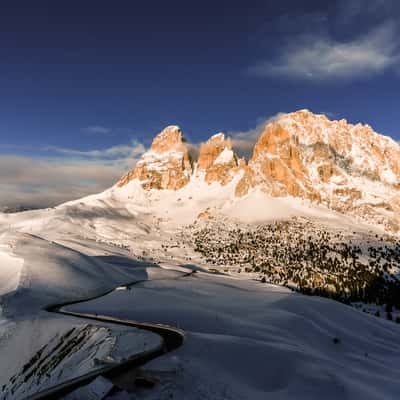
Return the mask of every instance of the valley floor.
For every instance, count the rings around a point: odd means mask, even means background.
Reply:
[[[186,331],[187,337],[183,347],[144,366],[143,373],[159,382],[153,390],[136,390],[131,398],[156,399],[295,399],[396,399],[398,394],[400,378],[400,346],[398,339],[400,330],[397,325],[373,317],[331,300],[300,295],[278,286],[266,285],[259,282],[216,276],[199,272],[192,276],[173,280],[153,280],[134,286],[130,291],[118,291],[94,301],[68,307],[69,310],[165,324],[178,326]]]
[[[146,195],[131,188],[125,193],[111,191],[52,209],[0,216],[0,388],[9,400],[19,400],[23,391],[30,394],[74,372],[93,367],[94,359],[113,357],[117,341],[126,346],[122,333],[107,325],[47,313],[43,310],[49,305],[93,297],[124,284],[141,281],[130,290],[116,290],[98,299],[67,307],[70,310],[175,326],[183,329],[187,334],[183,347],[145,365],[143,373],[155,379],[156,385],[151,389],[135,389],[127,398],[160,399],[320,399],[397,399],[400,388],[400,326],[329,299],[301,295],[284,287],[260,282],[260,273],[232,273],[230,268],[221,264],[209,263],[191,244],[191,231],[181,228],[193,222],[206,207],[220,207],[214,202],[212,190],[204,191],[201,198],[190,200],[191,192],[166,193],[161,200],[159,193]],[[263,215],[246,215],[246,223],[273,221],[280,215],[284,220],[294,215],[320,218],[341,229],[354,229],[355,222],[324,210],[293,206],[294,202],[269,199]],[[157,342],[139,332],[130,332],[130,353]],[[239,215],[226,199],[221,210],[233,221]],[[356,229],[367,232],[372,228],[359,224]],[[256,210],[247,198],[247,209]],[[122,398],[121,392],[110,398]],[[194,269],[194,275],[183,276]],[[60,348],[64,357],[59,361]]]

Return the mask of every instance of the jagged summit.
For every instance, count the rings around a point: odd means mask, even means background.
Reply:
[[[285,197],[289,196],[306,199],[345,213],[355,214],[395,231],[400,230],[400,145],[389,137],[378,134],[368,125],[352,124],[343,119],[338,121],[330,120],[323,114],[314,114],[310,111],[304,109],[292,113],[280,114],[266,125],[254,147],[252,156],[246,166],[245,160],[238,158],[234,151],[231,140],[222,133],[215,134],[206,142],[201,144],[197,162],[191,159],[180,128],[176,126],[169,126],[156,136],[150,149],[137,164],[134,170],[125,176],[118,184],[122,186],[134,179],[138,179],[144,189],[168,189],[177,190],[187,185],[194,177],[203,179],[207,183],[217,182],[223,186],[234,181],[236,197],[242,197],[254,190],[259,190],[273,197]]]
[[[177,190],[188,184],[196,168],[197,176],[202,175],[207,183],[217,182],[223,185],[228,184],[243,166],[245,160],[239,160],[232,148],[231,140],[222,133],[215,134],[206,142],[201,144],[197,162],[194,163],[189,154],[189,148],[179,127],[173,125],[167,127],[155,137],[149,150],[141,158],[133,170],[123,177],[117,185],[121,187],[133,180],[138,179],[144,189],[166,189]]]
[[[333,209],[343,212],[349,212],[385,225],[393,230],[399,230],[400,224],[398,201],[400,194],[400,146],[392,139],[374,132],[370,126],[361,124],[353,125],[343,119],[339,121],[331,121],[324,115],[316,115],[306,109],[288,114],[282,114],[266,125],[254,148],[253,154],[243,177],[236,188],[236,195],[243,196],[253,188],[258,188],[273,196],[289,196],[300,197],[324,204]]]
[[[229,151],[232,151],[232,145],[230,139],[226,139],[224,133],[218,133],[210,137],[207,142],[201,144],[198,161],[197,165],[199,170],[206,170],[212,166],[220,154],[226,149]]]
[[[197,171],[204,174],[204,178],[207,183],[218,182],[223,185],[229,183],[239,171],[239,163],[238,158],[232,148],[232,143],[230,139],[225,137],[223,133],[214,134],[207,142],[201,144],[197,166]]]
[[[168,151],[175,150],[176,147],[180,147],[184,142],[184,138],[181,130],[179,126],[171,125],[163,129],[154,139],[151,146],[150,150],[163,153]]]
[[[135,166],[134,170],[130,172],[119,181],[118,186],[124,186],[132,180],[137,179],[140,181],[144,189],[148,190],[153,189],[166,189],[177,190],[183,187],[189,182],[192,172],[192,165],[189,154],[189,150],[187,146],[184,142],[183,134],[178,126],[168,126],[154,138],[150,150],[145,153]]]

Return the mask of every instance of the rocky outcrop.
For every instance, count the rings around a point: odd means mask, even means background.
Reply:
[[[341,212],[355,214],[371,222],[385,225],[389,230],[398,231],[400,226],[400,145],[393,140],[375,132],[367,125],[351,125],[346,120],[330,121],[325,115],[316,115],[307,110],[302,110],[289,114],[282,114],[266,125],[254,148],[252,156],[247,165],[244,159],[238,159],[233,150],[231,140],[221,133],[215,135],[201,145],[197,164],[192,164],[181,130],[176,126],[168,126],[155,138],[149,151],[145,153],[134,169],[118,182],[120,187],[137,178],[144,189],[164,189],[177,190],[188,184],[196,171],[196,178],[203,177],[208,184],[216,182],[222,185],[230,184],[236,176],[238,182],[234,190],[237,196],[244,196],[253,189],[258,189],[274,197],[283,197],[290,196],[310,200]]]
[[[330,121],[325,115],[316,115],[305,109],[297,112],[282,115],[266,126],[257,143],[244,175],[236,187],[236,195],[242,196],[248,193],[251,188],[258,188],[273,196],[291,196],[303,198],[322,203],[335,210],[356,214],[378,223],[393,226],[399,215],[389,211],[393,202],[392,198],[400,198],[400,146],[390,138],[378,134],[367,125],[353,125],[344,120]]]
[[[145,190],[156,189],[163,189],[178,190],[189,183],[194,171],[188,148],[181,131],[178,126],[169,126],[156,136],[149,151],[145,153],[138,162],[133,170],[123,177],[117,184],[121,187],[133,180],[138,179]],[[231,142],[222,132],[213,136],[206,142],[201,144],[196,169],[198,173],[203,175],[206,182],[210,184],[216,182],[226,186],[245,165],[245,160],[239,159],[233,151]]]
[[[193,171],[188,148],[184,141],[182,133],[178,126],[168,126],[159,134],[154,139],[149,151],[145,153],[135,166],[134,170],[130,172],[119,181],[118,186],[124,186],[132,180],[137,178],[141,183],[142,187],[147,190],[154,189],[164,189],[177,190],[185,186],[189,181]]]
[[[207,183],[217,182],[224,186],[232,180],[242,167],[239,164],[238,158],[232,148],[232,144],[230,139],[226,139],[224,133],[218,133],[210,138],[207,142],[201,144],[197,166],[197,171],[204,174],[204,178]]]
[[[254,152],[244,176],[237,186],[236,194],[243,195],[252,187],[258,186],[264,191],[273,196],[279,197],[284,196],[290,196],[307,198],[313,200],[319,200],[319,194],[314,190],[311,180],[307,173],[307,169],[303,162],[301,151],[296,141],[289,133],[278,124],[269,124],[264,131],[255,145]]]

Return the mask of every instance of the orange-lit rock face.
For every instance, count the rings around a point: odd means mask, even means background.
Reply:
[[[218,182],[223,185],[224,185],[230,182],[239,170],[238,161],[237,157],[233,151],[231,141],[225,138],[224,134],[220,133],[213,136],[206,142],[201,145],[197,167],[199,172],[205,172],[205,180],[207,183]]]
[[[206,170],[212,166],[214,162],[217,158],[222,152],[225,148],[232,149],[231,143],[229,139],[227,141],[225,138],[225,134],[220,133],[213,136],[206,142],[201,144],[198,161],[198,170]]]
[[[318,193],[314,191],[301,157],[301,150],[298,145],[295,137],[293,137],[284,129],[278,124],[273,123],[268,125],[256,144],[254,150],[253,155],[250,161],[244,177],[243,182],[239,182],[236,192],[239,195],[243,195],[252,186],[258,186],[264,191],[274,196],[290,196],[307,198],[312,200],[319,199]]]
[[[282,128],[297,139],[298,143],[304,148],[306,163],[310,163],[329,159],[331,163],[338,165],[348,175],[362,175],[390,185],[395,185],[400,182],[400,146],[391,139],[375,132],[367,125],[351,125],[344,120],[336,121],[330,121],[323,115],[316,115],[306,110],[302,110],[297,112],[284,115],[277,121]]]
[[[273,196],[294,196],[321,202],[334,209],[359,215],[367,213],[381,223],[386,218],[386,223],[395,226],[399,213],[384,217],[382,210],[394,209],[392,198],[400,197],[400,146],[390,138],[377,134],[368,126],[348,124],[345,120],[330,121],[323,115],[315,115],[305,109],[294,113],[282,115],[266,126],[254,148],[253,155],[243,177],[237,186],[235,193],[239,196],[245,195],[252,188],[257,187]]]
[[[152,143],[150,150],[156,152],[161,153],[165,153],[173,151],[183,151],[186,149],[183,143],[184,141],[182,133],[179,127],[175,126],[168,126],[160,133],[155,137]]]
[[[400,145],[389,138],[375,133],[369,126],[348,124],[345,120],[331,121],[324,115],[316,115],[306,110],[302,110],[289,114],[283,114],[267,125],[258,140],[248,164],[242,159],[238,159],[233,150],[231,141],[222,134],[215,135],[201,145],[197,166],[197,176],[203,176],[207,183],[219,182],[222,186],[232,181],[234,177],[241,177],[235,188],[236,196],[246,195],[253,188],[259,189],[272,196],[279,197],[291,196],[306,199],[323,204],[338,211],[359,215],[394,230],[400,227]],[[193,170],[187,146],[184,142],[182,133],[178,127],[170,126],[163,130],[154,140],[150,149],[137,164],[134,170],[127,174],[119,183],[120,187],[137,178],[145,189],[165,189],[178,190],[189,183],[193,175]]]
[[[147,190],[154,189],[164,189],[177,190],[183,187],[189,182],[192,172],[192,167],[189,155],[188,149],[184,142],[181,130],[175,126],[169,126],[156,136],[149,151],[145,153],[132,171],[122,178],[118,185],[123,186],[135,178],[141,181],[142,187]]]

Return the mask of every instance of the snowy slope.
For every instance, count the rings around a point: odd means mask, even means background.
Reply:
[[[0,246],[0,265],[2,266],[0,270],[0,296],[1,296],[14,290],[18,287],[21,277],[21,273],[23,266],[23,259],[15,257],[12,253],[12,246],[11,244],[8,246],[4,244]],[[4,241],[4,234],[2,238]]]
[[[264,398],[267,392],[277,398],[315,398],[328,391],[334,399],[345,393],[344,398],[391,398],[399,379],[397,372],[400,361],[394,351],[398,350],[398,326],[364,314],[333,301],[294,295],[286,289],[252,282],[247,274],[241,280],[204,274],[192,278],[172,279],[191,269],[207,271],[211,267],[188,246],[174,248],[166,253],[163,246],[184,234],[183,226],[200,222],[200,213],[230,223],[257,224],[300,216],[342,229],[383,234],[382,227],[369,225],[305,200],[288,197],[284,199],[272,198],[256,188],[238,200],[235,190],[240,174],[227,184],[206,183],[200,173],[179,190],[144,190],[137,179],[121,187],[116,186],[102,193],[64,204],[55,208],[12,214],[0,214],[0,275],[7,283],[1,285],[0,359],[12,361],[0,363],[0,385],[8,382],[44,344],[78,323],[61,317],[51,318],[41,310],[49,304],[93,296],[127,282],[147,280],[140,290],[115,292],[100,302],[88,303],[87,310],[180,326],[190,332],[188,344],[178,352],[178,372],[169,376],[170,386],[165,382],[147,396],[163,399],[170,390],[176,398],[217,398],[212,387],[220,398]],[[340,346],[333,343],[334,336],[340,338]],[[16,355],[21,342],[21,351]]]
[[[358,230],[373,231],[379,234],[384,233],[380,226],[367,225],[355,219],[303,200],[293,198],[277,199],[256,190],[238,199],[234,193],[236,180],[222,187],[219,183],[208,184],[199,176],[180,190],[143,190],[139,182],[134,180],[122,187],[116,186],[100,194],[91,196],[50,209],[0,215],[0,254],[2,262],[1,274],[8,283],[2,286],[2,293],[14,290],[27,290],[33,298],[40,292],[36,305],[43,306],[46,302],[86,296],[128,281],[144,279],[154,265],[137,261],[137,257],[146,249],[156,248],[180,231],[182,227],[198,220],[199,214],[206,212],[216,217],[220,216],[244,223],[260,223],[299,216],[311,218],[333,226],[348,227],[357,226]],[[122,255],[130,260],[119,265],[113,264],[113,258]],[[7,302],[9,309],[14,301],[11,297]]]
[[[138,392],[131,398],[156,399],[273,399],[396,399],[398,394],[400,374],[398,366],[400,362],[398,337],[400,330],[398,326],[361,313],[351,308],[329,300],[299,295],[283,288],[252,281],[213,276],[197,272],[194,276],[171,281],[155,281],[142,284],[131,291],[115,292],[101,299],[69,308],[75,311],[97,313],[135,319],[178,325],[188,333],[185,345],[175,353],[153,362],[145,367],[145,373],[161,381],[154,391]]]
[[[95,368],[94,358],[107,358],[121,345],[122,339],[117,339],[119,333],[113,329],[97,329],[83,326],[81,321],[64,317],[51,317],[42,309],[47,305],[94,296],[124,283],[147,279],[155,267],[152,263],[130,257],[129,252],[118,243],[97,241],[93,234],[92,219],[94,215],[102,221],[112,218],[116,230],[118,219],[124,219],[118,211],[107,213],[105,206],[98,213],[89,207],[80,206],[43,210],[12,215],[2,215],[0,225],[0,275],[1,279],[0,310],[0,359],[8,362],[0,362],[0,398],[17,399],[58,382],[78,376]],[[124,349],[129,354],[159,346],[159,337],[155,342],[148,333],[132,332],[130,346]],[[66,345],[64,337],[72,328],[77,330],[77,338],[84,337],[87,345],[79,348],[74,346],[70,354],[63,350]],[[30,370],[39,372],[46,365],[50,367],[39,379]],[[33,366],[27,371],[31,359],[40,364],[40,369]],[[86,335],[78,334],[81,327]],[[58,365],[57,369],[50,368],[52,364]],[[43,352],[44,345],[47,350]]]

